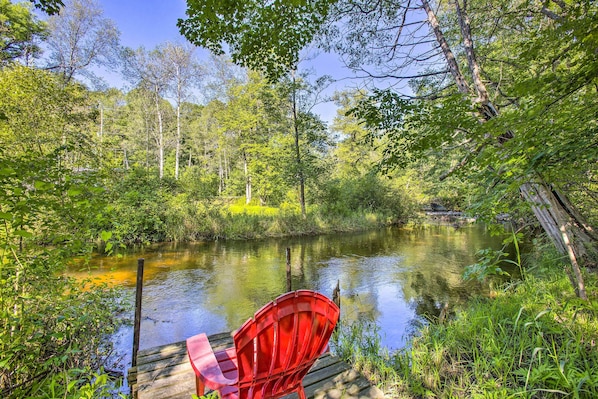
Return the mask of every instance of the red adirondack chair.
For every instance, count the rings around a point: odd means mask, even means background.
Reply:
[[[200,334],[187,339],[187,349],[191,365],[195,371],[197,395],[202,396],[206,387],[219,391],[221,399],[275,399],[296,391],[300,399],[306,398],[302,384],[303,379],[315,361],[327,348],[329,339],[339,318],[339,308],[327,297],[314,291],[300,290],[283,294],[259,310],[233,334],[234,347],[215,352],[212,349],[205,334]]]

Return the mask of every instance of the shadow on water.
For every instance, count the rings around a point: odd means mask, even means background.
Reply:
[[[144,257],[145,265],[140,349],[147,348],[183,340],[202,331],[211,334],[236,329],[261,306],[286,291],[286,248],[291,248],[291,272],[293,289],[312,289],[330,296],[338,280],[341,288],[342,318],[347,321],[358,320],[375,321],[380,328],[383,345],[395,349],[404,346],[415,327],[428,319],[439,318],[445,307],[464,302],[472,293],[481,291],[482,287],[473,283],[464,283],[461,277],[464,267],[476,261],[476,251],[485,248],[500,248],[500,239],[488,235],[482,226],[455,227],[448,225],[429,225],[421,228],[407,229],[393,228],[350,234],[248,241],[224,241],[177,244],[169,243],[154,245],[114,257],[95,256],[88,266],[70,268],[69,275],[79,278],[89,278],[123,287],[123,299],[133,302],[137,258]],[[114,338],[118,351],[126,354],[123,369],[129,364],[132,344],[132,326],[125,326]]]

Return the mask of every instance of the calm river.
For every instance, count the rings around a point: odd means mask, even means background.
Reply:
[[[341,234],[296,238],[287,238],[253,241],[224,241],[183,244],[163,244],[144,248],[137,252],[119,257],[94,257],[89,270],[79,271],[71,270],[69,274],[79,277],[88,276],[123,286],[123,295],[133,303],[137,258],[145,258],[145,267],[140,345],[141,349],[179,341],[200,332],[213,333],[234,330],[264,304],[286,291],[286,247],[291,248],[292,289],[312,289],[330,296],[340,280],[342,319],[349,321],[358,319],[375,321],[379,325],[383,344],[391,349],[403,347],[416,326],[429,316],[437,316],[445,303],[453,304],[463,300],[480,287],[464,283],[461,278],[464,266],[475,263],[475,251],[489,247],[498,248],[501,240],[489,236],[481,226],[454,227],[443,225],[431,225],[415,229],[391,228],[353,234]],[[125,354],[122,363],[129,366],[132,343],[132,326],[126,326],[115,338],[118,350]]]

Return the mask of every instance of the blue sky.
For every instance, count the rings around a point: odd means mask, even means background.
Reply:
[[[180,35],[176,26],[177,18],[185,18],[186,0],[99,0],[106,17],[114,21],[121,32],[121,41],[123,45],[134,48],[142,46],[150,49],[161,43],[168,41],[177,42],[183,42],[184,38]]]
[[[180,34],[176,25],[178,18],[185,18],[186,0],[98,0],[106,17],[114,21],[121,33],[121,45],[133,48],[142,46],[147,49],[151,49],[166,41],[183,43],[187,40]],[[323,54],[303,67],[313,69],[317,76],[328,74],[339,77],[342,72],[345,76],[349,73],[342,70],[335,56],[327,54]],[[316,111],[326,122],[331,122],[336,113],[336,106],[331,103],[316,106]],[[127,84],[115,74],[106,74],[105,77],[110,85],[122,88]],[[207,59],[208,50],[198,49],[197,55],[201,59]],[[343,83],[336,85],[329,90],[330,94],[335,90],[342,88]]]

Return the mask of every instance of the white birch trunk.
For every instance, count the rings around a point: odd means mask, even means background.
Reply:
[[[156,88],[155,96],[156,108],[158,124],[158,141],[159,163],[159,178],[162,179],[164,174],[164,145],[163,124],[162,115],[160,107],[160,97]]]

